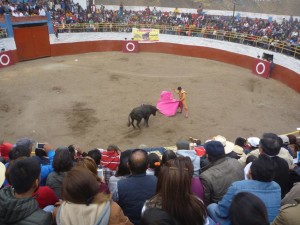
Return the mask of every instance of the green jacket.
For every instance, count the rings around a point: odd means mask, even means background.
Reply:
[[[300,198],[296,198],[295,201],[297,203],[291,204],[287,204],[282,206],[279,213],[271,225],[298,225],[300,220],[300,213],[299,215],[300,209]]]
[[[200,175],[200,179],[203,185],[204,189],[204,202],[207,206],[211,203],[216,203],[221,200],[226,193],[229,187],[233,182],[245,179],[244,178],[244,172],[243,167],[237,160],[232,158],[227,157],[218,160],[215,162],[210,164],[204,168],[202,168],[203,172]]]
[[[39,208],[37,201],[33,197],[23,198],[19,199],[14,197],[14,192],[12,187],[4,187],[0,192],[0,225],[7,225],[11,224],[18,225],[34,225],[39,224],[48,225],[52,225],[52,217],[51,213],[48,213]]]

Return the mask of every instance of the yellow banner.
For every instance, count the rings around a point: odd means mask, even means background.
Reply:
[[[159,41],[159,29],[141,29],[133,28],[132,32],[133,36],[133,39],[136,41]]]

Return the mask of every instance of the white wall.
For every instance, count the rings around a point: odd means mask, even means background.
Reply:
[[[160,34],[159,38],[160,40],[159,42],[173,43],[185,45],[200,46],[213,48],[235,53],[249,56],[256,59],[258,55],[261,56],[265,53],[272,54],[274,55],[274,63],[280,65],[289,69],[299,74],[300,76],[300,60],[295,59],[295,58],[267,50],[254,47],[235,43],[227,42],[211,39],[203,38],[172,35]],[[130,39],[132,38],[132,33],[106,32],[90,32],[86,33],[59,33],[59,39],[56,39],[55,35],[51,34],[49,38],[50,40],[50,44],[71,43],[77,42],[88,41],[115,40],[124,40],[125,38]],[[13,38],[5,38],[0,40],[0,48],[4,48],[7,50],[15,50],[16,46]]]
[[[261,56],[265,53],[274,55],[274,63],[290,69],[300,75],[300,60],[295,59],[295,58],[278,53],[246,45],[239,44],[235,43],[222,41],[211,39],[203,38],[172,35],[160,34],[159,37],[159,42],[173,43],[187,45],[200,46],[213,48],[235,53],[249,56],[256,59],[258,55]],[[59,40],[53,35],[50,36],[50,44],[68,43],[84,41],[89,41],[112,40],[124,40],[126,37],[128,40],[132,38],[132,33],[107,32],[101,33],[92,32],[90,33],[65,33],[59,34]]]
[[[85,0],[75,0],[74,3],[79,3],[79,4],[83,9],[87,9],[88,5],[87,6],[87,1]]]

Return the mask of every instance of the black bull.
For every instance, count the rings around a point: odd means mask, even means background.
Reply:
[[[134,128],[136,128],[134,124],[134,120],[138,121],[137,122],[137,127],[140,128],[139,123],[140,125],[141,120],[144,119],[144,124],[147,128],[148,126],[148,121],[151,114],[154,116],[156,115],[156,111],[158,110],[155,106],[149,105],[141,105],[141,106],[134,108],[130,113],[128,117],[128,128],[131,124]]]

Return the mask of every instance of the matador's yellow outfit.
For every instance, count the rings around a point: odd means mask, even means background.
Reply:
[[[181,113],[183,108],[185,111],[185,116],[188,117],[188,108],[186,102],[186,96],[187,94],[185,90],[181,89],[180,91],[175,89],[176,93],[180,94],[179,95],[179,101],[180,99],[179,108],[181,109]]]

